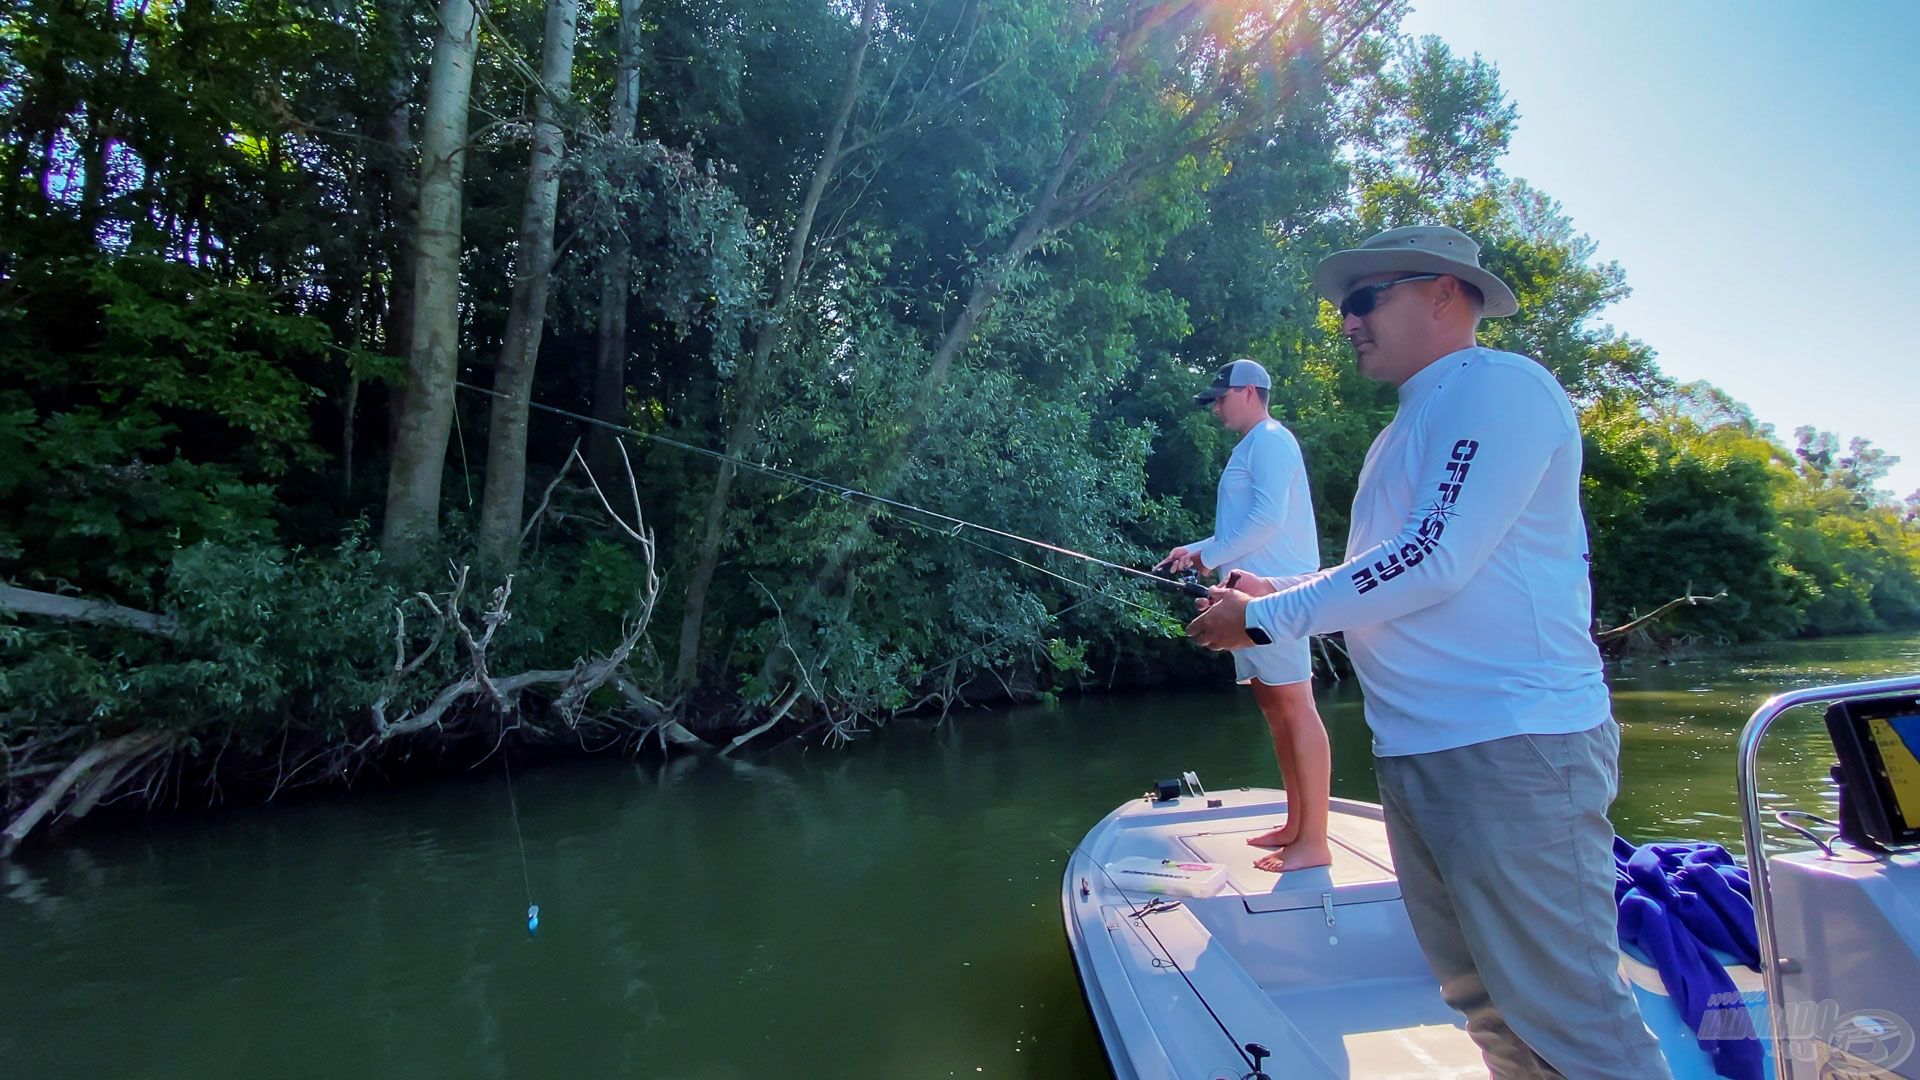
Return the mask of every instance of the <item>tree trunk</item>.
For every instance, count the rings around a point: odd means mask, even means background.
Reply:
[[[387,250],[398,252],[395,265],[388,267],[387,303],[382,325],[385,350],[391,355],[403,355],[410,346],[413,290],[415,222],[418,210],[412,125],[412,112],[407,43],[409,0],[385,0],[381,9],[391,68],[385,90],[386,109],[380,134],[387,189],[391,244]]]
[[[1189,156],[1207,157],[1227,142],[1276,117],[1300,87],[1292,84],[1262,109],[1210,130],[1189,126],[1236,85],[1238,66],[1230,65],[1218,71],[1215,84],[1199,88],[1188,121],[1176,127],[1165,144],[1140,148],[1117,163],[1091,169],[1084,161],[1089,144],[1105,125],[1121,82],[1111,77],[1083,117],[1075,118],[1049,172],[1015,234],[1002,250],[986,261],[965,302],[942,337],[908,407],[905,426],[880,458],[881,468],[863,478],[862,489],[891,497],[914,443],[926,421],[947,374],[971,338],[973,327],[999,296],[1013,272],[1045,242],[1095,214],[1116,205]],[[868,527],[880,507],[863,500],[853,524],[836,539],[810,587],[816,596],[842,583],[848,563],[868,539]],[[1144,19],[1117,41],[1110,73],[1134,68],[1153,46],[1153,36],[1170,30],[1157,20]],[[1326,59],[1340,56],[1373,24],[1388,5],[1384,2],[1368,11],[1363,0],[1352,9],[1357,16]],[[763,680],[779,676],[786,655],[778,650],[768,653],[759,676]],[[1268,37],[1278,36],[1299,10],[1298,3],[1275,18]]]
[[[601,292],[592,416],[606,424],[623,425],[626,419],[625,388],[627,312],[631,297],[631,247],[623,230],[615,230],[600,269]],[[619,33],[619,59],[611,112],[610,137],[623,141],[633,137],[638,114],[641,35],[641,0],[622,0]],[[596,426],[590,431],[588,457],[598,475],[612,475],[621,467],[614,444],[615,435],[610,429]]]
[[[478,40],[478,15],[484,0],[442,0],[441,24],[426,104],[414,253],[414,293],[403,408],[390,465],[382,548],[390,562],[411,562],[425,545],[437,542],[441,482],[452,422],[458,359],[462,190],[462,177],[467,153],[468,115]]]
[[[96,239],[105,204],[110,195],[107,173],[107,159],[113,143],[118,137],[122,121],[120,105],[130,93],[138,46],[150,0],[142,0],[131,12],[116,78],[106,84],[105,92],[86,104],[87,135],[82,144],[81,157],[84,170],[80,212],[81,220],[89,236]],[[108,17],[114,23],[114,11],[110,7]]]
[[[758,424],[766,384],[771,380],[767,365],[784,329],[786,314],[796,288],[815,217],[826,188],[842,161],[845,135],[858,98],[862,68],[871,42],[875,0],[865,0],[860,18],[861,37],[851,57],[841,96],[824,150],[796,216],[778,289],[767,318],[758,327],[751,361],[742,374],[742,400],[729,426],[725,452],[730,458],[739,456],[747,447]],[[705,509],[700,547],[687,590],[673,686],[687,686],[696,672],[705,605],[724,536],[724,519],[735,469],[731,461],[722,460]]]
[[[866,490],[892,497],[909,451],[950,368],[971,338],[973,327],[1001,292],[1009,274],[1023,263],[1046,236],[1062,227],[1058,217],[1062,210],[1061,192],[1105,110],[1105,100],[1091,122],[1074,133],[1063,145],[1048,179],[1007,247],[988,263],[974,283],[967,300],[943,336],[909,406],[902,434],[894,439],[883,461],[882,471],[867,479]],[[841,534],[817,573],[811,589],[820,593],[841,580],[847,562],[865,543],[868,527],[879,508],[875,503],[863,502],[853,527]],[[764,674],[775,671],[775,653],[770,653]]]
[[[609,241],[600,269],[601,291],[596,340],[596,361],[591,416],[605,424],[624,427],[627,421],[625,404],[628,306],[631,298],[631,248],[623,231],[616,231]],[[617,434],[612,429],[595,425],[588,436],[588,458],[596,474],[605,475],[619,471],[620,459],[615,444]]]
[[[107,601],[91,600],[0,584],[0,610],[128,628],[167,638],[178,638],[179,626],[172,617],[121,606]]]
[[[566,140],[558,115],[570,92],[580,0],[549,0],[541,72],[542,88],[537,90],[532,152],[516,257],[517,267],[503,343],[495,374],[495,397],[491,401],[486,473],[479,534],[482,567],[494,573],[509,571],[517,560],[519,535],[524,512],[529,401],[550,291],[557,199]]]

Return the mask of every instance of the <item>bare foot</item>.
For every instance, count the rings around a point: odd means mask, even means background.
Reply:
[[[1286,870],[1299,870],[1330,865],[1332,860],[1330,848],[1325,840],[1312,841],[1298,841],[1290,845],[1284,850],[1264,857],[1255,863],[1255,868],[1269,872],[1280,873]]]
[[[1248,845],[1262,848],[1277,849],[1283,848],[1297,841],[1299,831],[1298,827],[1289,822],[1276,829],[1247,840]]]

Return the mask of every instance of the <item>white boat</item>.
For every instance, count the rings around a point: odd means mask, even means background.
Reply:
[[[1485,1077],[1488,1072],[1460,1017],[1444,1004],[1408,923],[1377,804],[1331,800],[1332,865],[1277,874],[1257,870],[1247,838],[1273,828],[1286,810],[1285,792],[1265,788],[1206,792],[1190,772],[1183,781],[1122,803],[1088,833],[1068,862],[1061,893],[1065,929],[1089,1006],[1115,1074],[1122,1080],[1302,1080]],[[1920,677],[1784,693],[1761,706],[1743,731],[1736,769],[1762,955],[1780,958],[1759,972],[1728,963],[1766,1052],[1765,1073],[1776,1080],[1854,1080],[1859,1077],[1920,1079],[1914,1024],[1920,1024],[1920,853],[1920,787],[1892,747],[1883,761],[1845,731],[1868,732],[1873,717],[1920,715]],[[1812,816],[1789,811],[1783,824],[1810,840],[1808,850],[1766,855],[1754,768],[1764,731],[1789,707],[1829,701],[1828,721],[1851,782],[1842,784],[1853,843],[1826,840],[1796,823]],[[1714,1077],[1711,1064],[1645,958],[1624,955],[1621,966],[1678,1080]]]

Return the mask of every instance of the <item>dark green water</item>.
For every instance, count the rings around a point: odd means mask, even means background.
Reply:
[[[938,729],[902,724],[845,751],[784,747],[736,764],[688,759],[665,767],[601,760],[524,771],[515,778],[540,935],[523,929],[527,892],[501,775],[183,819],[84,838],[0,867],[0,1077],[679,1077],[706,1080],[769,1077],[1101,1076],[1104,1067],[1062,938],[1056,894],[1066,851],[1099,817],[1158,777],[1193,768],[1214,787],[1275,782],[1270,747],[1247,694],[1222,690],[1074,701],[1058,708],[969,715]],[[1688,836],[1738,843],[1732,755],[1737,728],[1765,695],[1792,686],[1920,671],[1920,634],[1790,644],[1614,673],[1616,707],[1626,729],[1618,828],[1633,838]],[[1818,714],[1777,727],[1765,777],[1777,799],[1814,809],[1825,802]],[[1348,685],[1322,695],[1335,748],[1335,794],[1372,799],[1375,790],[1357,693]]]

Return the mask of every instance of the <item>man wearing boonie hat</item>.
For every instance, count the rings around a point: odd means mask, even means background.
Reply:
[[[1219,368],[1211,385],[1194,398],[1194,404],[1209,408],[1223,426],[1241,436],[1222,473],[1217,490],[1214,532],[1204,540],[1174,548],[1155,569],[1199,568],[1226,575],[1234,571],[1263,576],[1289,576],[1312,572],[1319,567],[1318,539],[1302,453],[1294,435],[1269,413],[1270,375],[1258,362],[1239,358]],[[1236,680],[1250,687],[1268,725],[1288,797],[1286,822],[1247,841],[1253,847],[1271,849],[1253,865],[1270,872],[1326,865],[1332,860],[1327,838],[1331,764],[1330,742],[1313,699],[1311,657],[1306,637],[1296,637],[1234,652]]]
[[[1551,374],[1532,359],[1475,345],[1480,318],[1511,315],[1518,307],[1510,287],[1479,265],[1478,245],[1450,227],[1418,226],[1386,231],[1320,262],[1313,277],[1317,291],[1337,306],[1360,373],[1398,387],[1400,408],[1366,455],[1353,505],[1345,563],[1302,578],[1276,580],[1237,575],[1215,590],[1188,631],[1199,643],[1219,650],[1342,630],[1364,691],[1388,838],[1410,920],[1447,1003],[1460,1012],[1495,1077],[1664,1078],[1671,1074],[1620,975],[1608,809],[1617,791],[1619,738],[1590,625],[1588,542],[1579,501],[1582,440],[1568,397]]]

